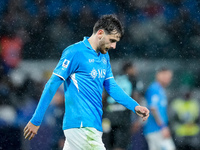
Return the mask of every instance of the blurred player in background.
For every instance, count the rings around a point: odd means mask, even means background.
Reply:
[[[156,81],[152,83],[149,87],[146,92],[146,97],[148,108],[150,109],[152,116],[151,114],[148,120],[144,126],[144,132],[149,148],[149,150],[164,150],[162,149],[169,150],[175,150],[175,147],[173,141],[171,137],[169,128],[168,127],[167,104],[167,98],[166,94],[165,89],[170,83],[173,75],[172,71],[168,69],[163,67],[158,70],[156,74]]]
[[[109,49],[115,49],[117,43],[123,35],[123,28],[120,21],[116,17],[115,15],[103,15],[96,23],[93,29],[93,33],[91,37],[84,37],[84,40],[67,47],[63,52],[61,58],[52,75],[47,83],[40,99],[40,101],[32,118],[24,129],[24,136],[30,140],[36,135],[39,128],[46,110],[58,88],[64,82],[65,102],[65,113],[63,123],[63,128],[66,139],[65,141],[64,150],[77,150],[81,149],[88,150],[104,150],[105,148],[102,139],[102,99],[103,85],[109,94],[118,102],[137,114],[145,120],[149,117],[149,112],[147,108],[141,106],[124,92],[116,83],[113,77],[108,52]]]

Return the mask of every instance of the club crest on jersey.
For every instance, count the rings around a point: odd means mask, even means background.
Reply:
[[[65,59],[62,65],[64,68],[67,68],[70,62],[69,60]]]
[[[102,61],[105,65],[107,62],[107,61],[105,57],[102,57]]]
[[[106,70],[104,69],[99,69],[97,70],[93,68],[93,69],[90,74],[94,80],[97,76],[98,74],[98,78],[105,78],[106,74]]]
[[[90,74],[91,75],[93,79],[95,79],[97,75],[97,73],[96,69],[93,68],[93,69]]]

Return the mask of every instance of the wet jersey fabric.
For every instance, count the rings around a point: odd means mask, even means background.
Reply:
[[[164,124],[167,125],[168,121],[167,110],[167,100],[166,93],[164,89],[158,82],[153,82],[147,90],[145,97],[147,101],[147,104],[149,109],[154,108],[156,108],[157,111],[159,116]],[[154,132],[161,130],[161,127],[158,126],[153,116],[151,115],[150,115],[144,126],[144,134],[146,134]]]
[[[60,60],[53,72],[51,79],[47,83],[41,97],[39,105],[34,114],[31,120],[32,123],[36,125],[40,125],[44,114],[48,106],[52,98],[60,84],[64,81],[65,103],[65,113],[63,123],[63,130],[72,128],[89,127],[93,127],[102,132],[102,99],[103,85],[106,90],[115,100],[123,105],[129,109],[135,112],[135,106],[139,105],[136,101],[129,97],[115,82],[111,68],[110,61],[108,53],[106,54],[97,53],[91,46],[86,36],[83,41],[74,44],[66,48],[63,52]]]

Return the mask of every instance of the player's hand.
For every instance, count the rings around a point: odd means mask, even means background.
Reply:
[[[136,114],[142,118],[144,122],[145,121],[146,121],[149,116],[149,111],[146,107],[140,106],[136,106],[135,109]]]
[[[30,141],[35,135],[36,135],[38,130],[40,126],[36,126],[29,121],[25,128],[24,129],[24,135],[25,139],[29,138]]]
[[[164,127],[164,129],[163,127],[161,131],[164,138],[167,138],[171,137],[170,131],[168,127]]]

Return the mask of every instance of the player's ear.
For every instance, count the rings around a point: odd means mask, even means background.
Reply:
[[[101,40],[105,34],[105,31],[102,29],[101,29],[97,31],[97,35],[99,40]]]

